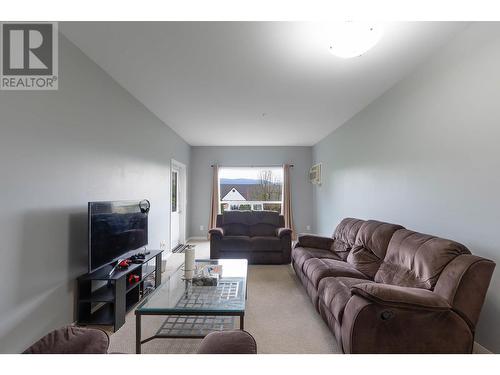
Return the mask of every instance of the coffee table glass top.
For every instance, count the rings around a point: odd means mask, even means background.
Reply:
[[[204,286],[188,285],[184,279],[183,265],[178,269],[159,287],[140,304],[135,311],[140,314],[184,314],[195,313],[214,314],[219,313],[226,314],[244,312],[245,308],[247,277],[247,260],[241,259],[222,259],[218,260],[196,260],[196,269],[209,265],[221,265],[222,269],[217,286]]]

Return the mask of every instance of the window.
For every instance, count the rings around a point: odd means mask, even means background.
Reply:
[[[178,191],[177,187],[178,179],[178,172],[176,171],[172,171],[171,180],[171,196],[172,194],[171,201],[171,211],[172,213],[177,212],[177,199]]]
[[[257,211],[270,210],[281,213],[282,205],[283,167],[221,167],[219,170],[220,211],[239,210]]]

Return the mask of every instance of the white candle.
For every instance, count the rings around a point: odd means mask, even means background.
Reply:
[[[193,247],[191,248],[186,248],[185,253],[185,261],[184,265],[185,279],[190,280],[194,277],[195,263],[195,248]]]

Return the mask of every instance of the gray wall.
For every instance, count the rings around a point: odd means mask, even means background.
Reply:
[[[323,185],[314,189],[315,221],[319,233],[329,234],[341,219],[348,216],[377,219],[401,224],[411,229],[454,239],[467,245],[472,252],[499,262],[500,193],[500,23],[482,23],[469,26],[430,60],[314,147],[313,152],[314,161],[323,162]],[[500,326],[497,321],[500,314],[500,271],[496,270],[481,317],[476,340],[491,351],[500,352]]]
[[[174,158],[189,165],[190,147],[169,128],[155,117],[72,44],[60,35],[60,90],[52,92],[0,92],[0,166],[2,207],[0,211],[0,297],[0,353],[20,352],[38,338],[52,329],[74,321],[75,278],[87,270],[87,201],[149,198],[152,204],[150,216],[150,245],[157,248],[162,238],[169,243],[169,191],[170,159]]]
[[[216,147],[200,146],[191,148],[190,196],[189,203],[191,209],[188,232],[190,237],[201,237],[206,236],[210,213],[211,186],[212,180],[212,164],[217,163],[222,166],[276,165],[286,163],[295,164],[291,174],[292,206],[295,225],[297,232],[305,232],[307,224],[313,226],[312,193],[312,186],[308,180],[308,171],[311,165],[312,153],[312,147]],[[204,225],[205,231],[200,231],[200,225]]]

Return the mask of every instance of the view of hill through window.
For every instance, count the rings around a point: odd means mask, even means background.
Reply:
[[[221,167],[219,171],[219,187],[221,212],[232,210],[269,210],[281,212],[282,203],[283,171],[282,167]]]

